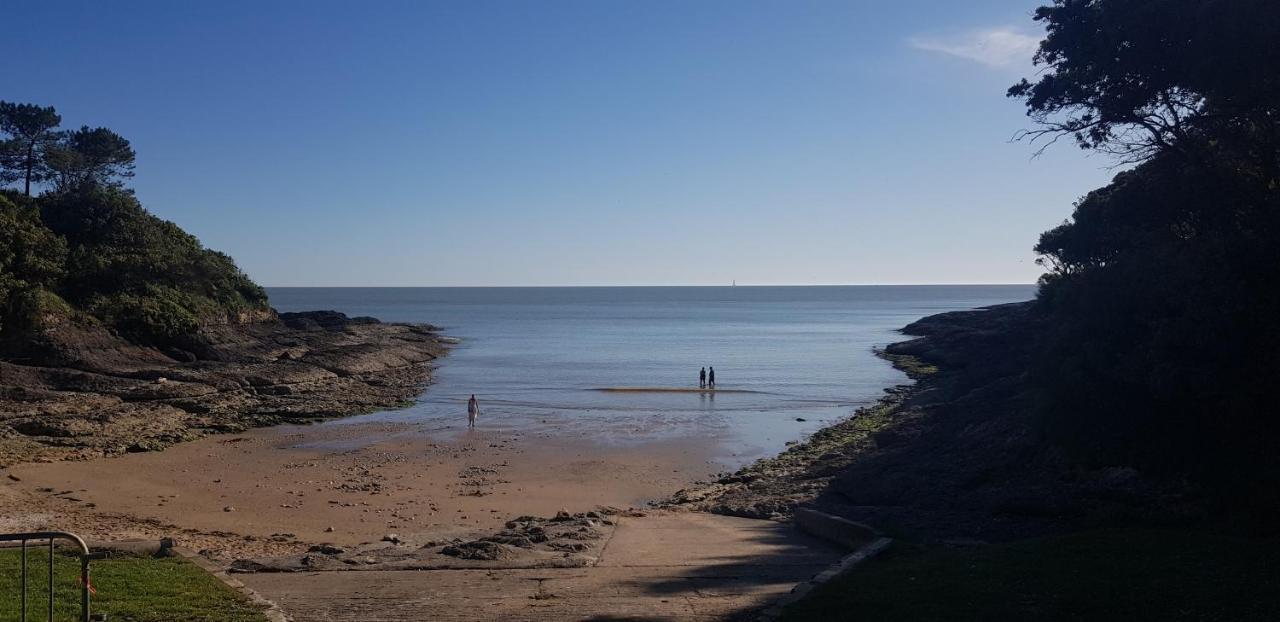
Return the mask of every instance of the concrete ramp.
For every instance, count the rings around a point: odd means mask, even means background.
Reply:
[[[585,620],[721,620],[740,612],[765,605],[838,560],[843,551],[805,535],[786,524],[705,514],[664,512],[643,517],[622,519],[595,566],[569,569],[381,571],[237,575],[246,585],[279,604],[296,622],[327,621],[509,620],[518,621]]]

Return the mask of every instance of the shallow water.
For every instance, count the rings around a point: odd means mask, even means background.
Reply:
[[[434,384],[412,407],[341,421],[399,421],[420,424],[422,431],[437,434],[458,430],[465,421],[465,400],[474,392],[482,404],[481,426],[506,430],[535,430],[546,422],[567,423],[574,432],[599,443],[634,443],[664,437],[707,438],[709,456],[729,468],[768,454],[878,398],[886,388],[906,381],[905,376],[874,355],[872,349],[904,338],[896,331],[917,318],[935,313],[1029,299],[1035,291],[1031,285],[974,286],[699,287],[553,288],[269,288],[272,304],[280,311],[330,309],[392,321],[433,323],[463,341],[439,365]],[[701,366],[714,366],[721,393],[630,391],[599,391],[608,388],[695,388]]]

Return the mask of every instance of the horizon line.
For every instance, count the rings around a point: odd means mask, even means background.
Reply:
[[[599,284],[577,285],[264,285],[263,288],[278,289],[421,289],[434,288],[469,289],[503,288],[507,289],[604,288],[716,288],[805,287],[925,287],[968,286],[1036,286],[1036,282],[944,282],[942,283],[859,283],[837,284],[822,283],[804,284],[746,284],[724,285],[688,284],[660,285],[648,284],[621,284],[605,285]]]

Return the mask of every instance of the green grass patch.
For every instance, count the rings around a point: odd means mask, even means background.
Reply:
[[[110,622],[170,622],[174,621],[209,622],[262,622],[266,620],[261,608],[190,562],[179,558],[154,558],[127,556],[91,561],[91,584],[97,591],[90,599],[92,613],[105,613]],[[79,559],[60,550],[54,556],[55,620],[79,620]],[[48,547],[33,547],[28,550],[28,620],[46,620],[48,587]],[[20,551],[7,549],[0,552],[0,621],[20,620]]]
[[[1105,530],[971,548],[923,548],[896,544],[887,552],[817,590],[807,598],[787,608],[783,621],[825,620],[1033,620],[1043,622],[1074,620],[1195,620],[1199,621],[1280,620],[1280,539],[1247,540],[1209,534],[1152,530]]]

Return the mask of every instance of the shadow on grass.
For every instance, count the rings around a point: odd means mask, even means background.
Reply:
[[[958,548],[898,546],[819,589],[786,610],[783,620],[794,622],[810,620],[1033,620],[1040,622],[1084,620],[1280,620],[1280,539],[1251,540],[1198,532],[1136,529],[1105,529],[977,547]]]

